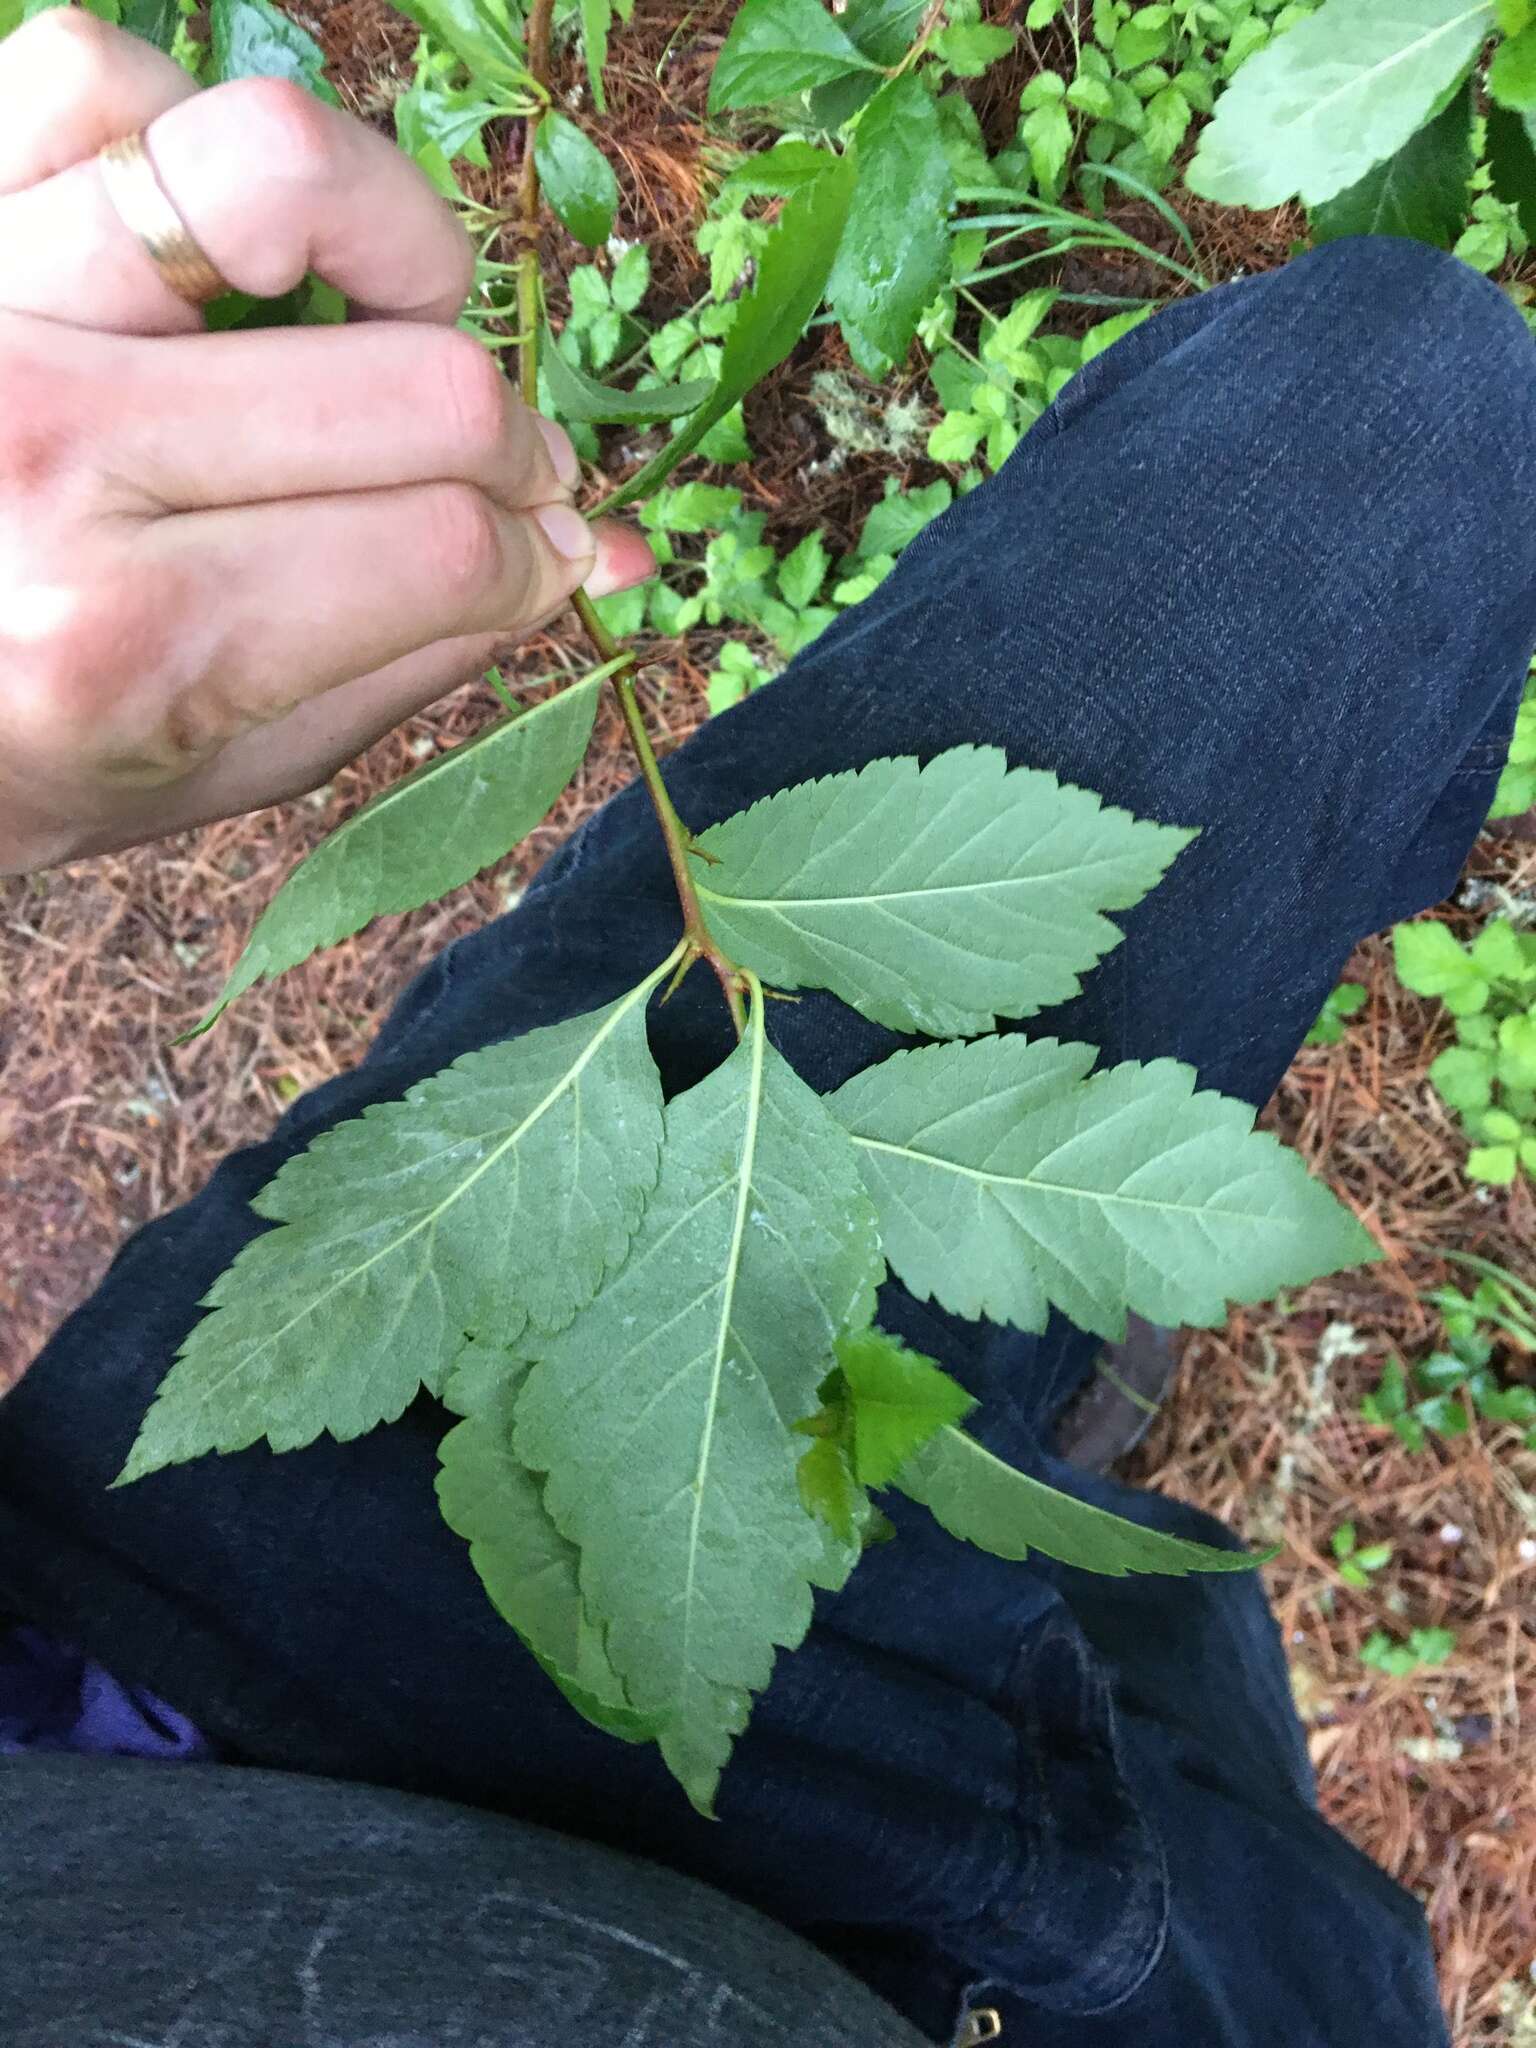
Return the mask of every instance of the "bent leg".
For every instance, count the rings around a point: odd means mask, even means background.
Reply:
[[[1177,1054],[1209,1084],[1260,1102],[1274,1085],[1354,940],[1445,891],[1484,812],[1536,628],[1536,404],[1526,332],[1497,292],[1451,261],[1398,242],[1339,244],[1282,272],[1175,307],[1092,365],[995,478],[926,532],[879,592],[748,704],[709,725],[667,770],[681,815],[700,828],[779,786],[890,755],[987,742],[1145,815],[1204,828],[1076,1002],[1040,1025],[1092,1039],[1109,1059]],[[457,946],[413,992],[367,1064],[298,1105],[269,1143],[233,1157],[194,1204],[145,1231],[0,1411],[0,1601],[76,1639],[250,1759],[444,1790],[608,1839],[653,1844],[797,1922],[855,1928],[954,1981],[996,1967],[1017,1990],[1086,2010],[1142,1982],[1173,1912],[1157,1838],[1178,1816],[1140,1793],[1118,1757],[1107,1677],[1064,1618],[1069,1583],[969,1554],[908,1522],[778,1672],[726,1781],[719,1829],[687,1817],[653,1761],[578,1724],[495,1617],[431,1500],[436,1421],[425,1409],[357,1444],[203,1461],[111,1495],[105,1491],[205,1289],[254,1229],[248,1199],[315,1132],[482,1044],[596,1005],[630,985],[673,944],[678,914],[642,796],[612,803],[550,868],[516,914]],[[1080,1346],[1060,1329],[1038,1342],[960,1325],[889,1292],[882,1313],[984,1398],[983,1433],[1019,1455]],[[775,1009],[774,1037],[814,1086],[832,1087],[892,1042],[829,997]],[[1239,1685],[1251,1773],[1294,1804],[1297,1769],[1271,1642]],[[686,1085],[725,1049],[719,997],[698,977],[652,1023],[670,1087]],[[1132,1627],[1186,1626],[1196,1689],[1218,1596],[1150,1584]],[[1332,1989],[1362,2035],[1387,2009],[1344,1969]]]

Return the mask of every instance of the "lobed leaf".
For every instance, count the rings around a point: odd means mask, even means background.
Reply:
[[[812,1410],[840,1328],[868,1318],[881,1268],[872,1212],[846,1139],[821,1102],[766,1043],[760,994],[755,994],[746,1038],[716,1071],[668,1105],[661,1175],[628,1259],[580,1318],[543,1346],[518,1405],[517,1456],[547,1476],[544,1500],[560,1531],[580,1548],[584,1597],[608,1627],[608,1650],[634,1708],[662,1725],[662,1753],[696,1805],[707,1812],[720,1771],[748,1715],[750,1692],[767,1684],[775,1649],[801,1640],[811,1617],[811,1582],[825,1569],[825,1540],[800,1503],[796,1468],[806,1443],[792,1425]]]
[[[936,102],[914,74],[909,73],[883,86],[860,116],[856,137],[857,183],[827,295],[860,368],[881,378],[906,357],[920,316],[950,279],[951,253],[948,223],[955,187]]]
[[[590,1300],[608,1269],[622,1260],[656,1177],[662,1134],[661,1086],[646,1043],[645,1001],[676,955],[634,990],[600,1010],[467,1055],[403,1096],[336,1127],[286,1164],[251,1206],[280,1226],[249,1243],[205,1297],[212,1312],[198,1323],[160,1387],[118,1483],[214,1450],[240,1450],[265,1437],[278,1452],[303,1446],[326,1432],[345,1441],[400,1416],[421,1389],[437,1394],[469,1335],[514,1342],[529,1323],[556,1327]]]
[[[876,71],[879,67],[869,60],[817,0],[743,0],[716,61],[709,90],[708,109],[714,115],[732,108],[770,104],[857,71]]]
[[[685,424],[669,445],[604,501],[597,511],[606,513],[652,492],[743,396],[787,356],[820,305],[848,213],[854,177],[852,158],[829,159],[829,169],[791,194],[759,257],[754,287],[738,301],[736,317],[723,347],[720,371],[712,397]]]
[[[925,765],[903,756],[780,791],[700,835],[700,845],[716,861],[696,883],[710,928],[724,949],[780,988],[821,987],[890,1028],[947,1037],[989,1032],[999,1016],[1028,1016],[1077,994],[1080,979],[1122,936],[1102,912],[1134,906],[1195,834],[1138,820],[1041,770],[1010,769],[1000,748],[957,747]]]
[[[540,822],[581,762],[591,735],[599,688],[612,663],[552,697],[488,728],[474,739],[427,762],[365,804],[315,849],[284,882],[258,922],[215,1004],[186,1037],[208,1030],[230,1004],[260,980],[273,980],[314,953],[359,931],[377,916],[414,909],[468,880],[517,845]]]
[[[1469,183],[1473,169],[1471,92],[1466,88],[1456,91],[1436,118],[1412,135],[1391,157],[1374,167],[1360,181],[1317,208],[1312,217],[1314,240],[1325,241],[1367,233],[1419,240],[1435,246],[1450,247],[1465,228],[1469,207]]]
[[[1313,209],[1358,183],[1373,167],[1395,154],[1436,111],[1444,96],[1464,76],[1494,24],[1491,0],[1345,0],[1325,0],[1320,9],[1245,61],[1220,99],[1186,176],[1191,189],[1209,200],[1255,208],[1273,207],[1296,195]]]
[[[556,110],[549,110],[539,119],[535,133],[534,155],[541,187],[552,209],[575,238],[593,250],[605,244],[612,232],[619,199],[616,176],[600,150],[578,126]]]
[[[455,1368],[444,1395],[449,1405],[465,1417],[440,1443],[437,1494],[444,1522],[469,1544],[471,1561],[492,1603],[579,1713],[604,1731],[630,1741],[652,1740],[655,1729],[631,1708],[607,1652],[605,1630],[588,1613],[578,1583],[578,1552],[559,1532],[544,1507],[542,1483],[519,1462],[513,1450],[513,1408],[529,1369],[490,1345],[474,1344]]]
[[[1247,1571],[1266,1561],[1266,1557],[1221,1548],[1151,1529],[1084,1501],[1009,1466],[964,1431],[948,1425],[921,1448],[897,1476],[898,1488],[926,1507],[950,1534],[1003,1558],[1022,1562],[1034,1552],[1101,1575],[1120,1577],[1141,1573],[1183,1576],[1193,1573]]]
[[[1254,1131],[1251,1107],[1195,1088],[1194,1070],[1173,1061],[1127,1062],[1083,1080],[1093,1049],[1011,1036],[900,1053],[857,1076],[827,1100],[855,1138],[891,1268],[915,1295],[968,1318],[988,1317],[1040,1332],[1053,1305],[1085,1329],[1111,1339],[1124,1337],[1127,1309],[1163,1324],[1217,1325],[1232,1301],[1254,1301],[1378,1254],[1363,1226],[1275,1138]]]

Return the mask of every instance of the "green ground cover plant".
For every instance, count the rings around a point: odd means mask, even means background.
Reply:
[[[1519,930],[1508,918],[1496,918],[1464,946],[1437,920],[1399,926],[1393,936],[1398,979],[1413,993],[1440,999],[1454,1023],[1457,1042],[1434,1059],[1428,1075],[1440,1097],[1458,1116],[1470,1145],[1465,1168],[1470,1179],[1507,1187],[1519,1175],[1536,1176],[1536,933]]]

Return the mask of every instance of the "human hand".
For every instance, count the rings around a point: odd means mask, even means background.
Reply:
[[[452,215],[408,161],[376,133],[286,83],[252,79],[204,92],[149,46],[72,7],[46,13],[0,44],[0,872],[13,872],[136,842],[303,792],[404,717],[484,669],[495,649],[550,617],[580,584],[599,596],[641,580],[653,566],[643,539],[620,525],[587,526],[570,506],[578,467],[566,435],[520,404],[487,350],[453,326],[471,281],[472,251]],[[345,327],[203,333],[200,313],[175,294],[109,200],[96,152],[143,128],[159,182],[208,258],[235,289],[277,297],[313,270],[346,295],[356,316]]]

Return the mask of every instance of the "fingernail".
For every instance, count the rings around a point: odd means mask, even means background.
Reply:
[[[538,509],[532,514],[551,544],[562,557],[573,563],[591,561],[595,551],[595,542],[588,523],[572,508],[562,505],[550,505]]]
[[[539,414],[534,414],[535,423],[544,441],[558,480],[567,488],[574,488],[580,479],[580,464],[573,445],[568,435],[561,427]]]

